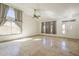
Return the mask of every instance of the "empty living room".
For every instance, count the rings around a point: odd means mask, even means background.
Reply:
[[[79,56],[79,26],[78,28],[79,24],[79,3],[0,3],[0,56]]]

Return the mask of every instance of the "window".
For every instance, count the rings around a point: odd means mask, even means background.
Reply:
[[[13,9],[14,8],[9,8],[7,15],[7,17],[10,17],[15,18],[15,13]]]
[[[65,31],[65,24],[62,24],[62,34],[63,34],[67,33]]]
[[[56,21],[50,21],[46,22],[42,22],[41,25],[42,23],[41,27],[41,31],[42,33],[51,34],[56,34]]]
[[[2,24],[4,25],[0,27],[0,35],[15,34],[22,32],[21,31],[21,30],[17,24],[18,22],[15,21],[15,10],[13,8],[9,8],[7,12],[6,19],[4,20],[6,20],[4,24]]]

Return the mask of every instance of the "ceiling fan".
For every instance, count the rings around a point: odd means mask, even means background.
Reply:
[[[33,12],[34,10],[33,17],[34,18],[38,19],[42,16],[40,16],[40,12],[39,9],[34,9]]]

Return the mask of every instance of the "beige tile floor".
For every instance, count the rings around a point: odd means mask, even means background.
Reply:
[[[0,56],[74,56],[72,55],[77,56],[79,55],[79,40],[77,39],[73,39],[59,38],[52,37],[42,36],[33,36],[35,37],[26,38],[12,41],[4,42],[5,43],[0,43]]]

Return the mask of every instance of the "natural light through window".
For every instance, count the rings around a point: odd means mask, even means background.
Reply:
[[[11,17],[14,18],[13,20],[15,20],[15,12],[14,11],[12,8],[9,8],[7,15],[7,17]]]
[[[63,34],[67,33],[65,31],[65,24],[62,24],[62,34]]]
[[[0,26],[0,33],[1,35],[12,34],[20,33],[21,31],[21,30],[17,24],[17,22],[15,20],[15,12],[13,8],[9,8],[7,14],[5,24],[4,22],[3,26]]]

